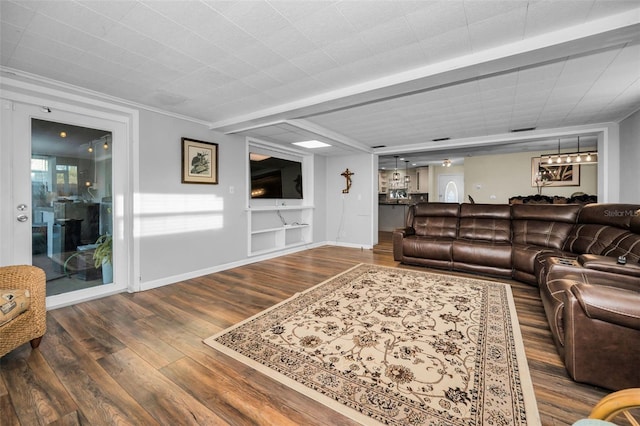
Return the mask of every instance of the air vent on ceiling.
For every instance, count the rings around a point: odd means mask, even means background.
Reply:
[[[526,128],[512,129],[511,132],[518,132],[531,131],[536,129],[536,127],[530,127]]]
[[[376,145],[378,146],[373,146],[372,149],[374,149],[383,148],[387,146],[385,145]]]
[[[433,139],[431,140],[435,142],[442,141],[450,140],[450,137],[442,137],[444,138],[439,138]]]

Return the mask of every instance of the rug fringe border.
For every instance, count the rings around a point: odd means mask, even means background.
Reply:
[[[510,285],[504,283],[508,297],[509,310],[511,314],[512,330],[514,341],[520,343],[515,345],[516,351],[516,357],[520,374],[521,388],[523,393],[526,416],[527,416],[527,424],[536,425],[541,425],[541,421],[534,390],[523,340],[512,290]]]

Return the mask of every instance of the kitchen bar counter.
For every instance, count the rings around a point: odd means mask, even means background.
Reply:
[[[409,203],[405,202],[397,203],[399,202],[387,202],[385,203],[379,203],[378,227],[379,231],[391,232],[395,229],[404,227]]]

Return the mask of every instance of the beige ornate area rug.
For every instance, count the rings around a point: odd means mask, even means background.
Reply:
[[[207,344],[363,424],[418,425],[539,425],[540,421],[524,352],[510,287],[502,283],[425,272],[369,265],[359,265],[205,340]]]

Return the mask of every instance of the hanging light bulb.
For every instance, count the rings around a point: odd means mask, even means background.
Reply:
[[[586,157],[586,161],[592,161],[591,153],[588,153]]]
[[[581,156],[579,152],[576,156],[575,161],[575,162],[579,162],[577,163],[581,162]]]
[[[107,143],[106,139],[103,145],[103,148],[106,150],[108,150],[109,146],[108,141]]]
[[[547,164],[552,164],[553,162],[552,158],[550,155],[547,160]]]
[[[566,160],[565,159],[566,163],[571,163],[571,159],[570,155],[567,155]]]
[[[408,174],[408,165],[409,161],[407,160],[405,160],[405,176],[404,180],[407,185],[410,183],[410,177]]]
[[[91,153],[93,152],[93,147],[92,143],[90,143],[88,148],[88,152]]]
[[[397,169],[398,156],[396,154],[395,159],[395,168],[392,178],[395,183],[399,182],[400,178],[400,174]]]
[[[556,163],[559,164],[563,161],[562,160],[560,156],[558,156],[556,160]]]

